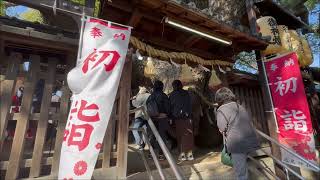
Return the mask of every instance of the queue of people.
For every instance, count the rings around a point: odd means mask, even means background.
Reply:
[[[172,82],[173,91],[167,96],[163,91],[163,83],[160,81],[154,81],[153,91],[150,95],[145,88],[141,88],[136,96],[132,98],[132,102],[135,107],[145,106],[149,114],[152,114],[151,118],[164,142],[168,145],[173,143],[169,141],[171,136],[175,137],[177,141],[177,147],[179,151],[179,161],[194,160],[193,152],[194,144],[194,127],[192,117],[192,103],[191,96],[188,91],[184,90],[180,80],[176,80]],[[259,145],[258,139],[254,130],[251,117],[244,107],[237,103],[236,97],[230,89],[223,87],[218,90],[215,94],[215,101],[219,106],[216,113],[217,126],[224,137],[224,140],[227,153],[231,154],[231,158],[236,177],[237,179],[242,180],[248,179],[247,159],[247,155],[258,149]],[[135,115],[134,128],[139,128],[144,126],[148,128],[148,138],[150,141],[152,146],[158,153],[159,160],[164,160],[165,158],[162,151],[149,127],[145,116],[141,111],[137,111]],[[137,131],[133,131],[136,143],[140,147],[141,151],[144,147],[144,143]]]
[[[154,81],[153,90],[151,94],[147,93],[145,88],[140,87],[138,94],[132,98],[132,102],[133,106],[138,107],[143,106],[150,111],[150,108],[156,108],[157,114],[149,113],[153,122],[165,144],[169,146],[173,144],[172,139],[172,135],[177,141],[177,146],[180,153],[179,157],[179,161],[194,160],[192,151],[193,149],[193,126],[191,117],[192,109],[191,98],[188,92],[184,90],[181,81],[175,80],[172,84],[174,91],[168,96],[163,92],[164,84],[160,81]],[[159,160],[164,160],[165,157],[153,133],[151,133],[150,127],[147,126],[148,138],[153,148],[157,151]],[[135,112],[135,118],[133,128],[140,128],[147,125],[145,115],[140,111]],[[136,143],[139,147],[139,149],[143,149],[145,145],[138,131],[133,131],[134,138]]]

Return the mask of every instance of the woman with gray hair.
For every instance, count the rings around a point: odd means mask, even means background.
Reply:
[[[238,180],[248,180],[247,159],[247,155],[252,152],[259,148],[259,143],[252,124],[252,119],[244,107],[238,104],[236,100],[235,96],[231,90],[225,87],[219,89],[216,93],[215,97],[215,101],[219,104],[219,108],[217,110],[217,124],[220,131],[223,134],[226,141],[226,146],[228,153],[231,153],[231,156],[235,173]]]

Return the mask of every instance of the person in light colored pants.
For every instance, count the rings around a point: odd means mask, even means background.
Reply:
[[[146,108],[146,102],[148,98],[150,95],[145,87],[140,87],[139,85],[139,90],[138,94],[131,99],[132,101],[132,105],[137,108],[139,108],[140,106],[144,106],[142,107]],[[139,110],[135,112],[135,120],[133,126],[133,128],[139,128],[143,127],[147,125],[147,122],[146,117],[142,110]],[[139,149],[144,149],[145,145],[144,141],[142,140],[140,135],[141,133],[135,130],[133,132],[132,130],[135,140],[136,143],[139,147]]]

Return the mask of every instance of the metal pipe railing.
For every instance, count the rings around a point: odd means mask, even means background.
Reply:
[[[316,165],[312,163],[304,158],[287,147],[281,144],[277,141],[270,137],[264,133],[257,129],[256,130],[256,131],[259,135],[268,140],[277,145],[281,148],[288,152],[292,155],[299,159],[305,163],[309,165],[313,168],[314,168],[314,171],[319,172],[320,172],[320,168]]]
[[[139,153],[141,156],[147,172],[150,180],[154,180],[151,170],[151,169],[148,164],[147,160],[143,152],[141,151],[139,151]]]
[[[143,109],[143,113],[147,116],[148,120],[148,124],[154,135],[157,141],[165,156],[169,164],[175,175],[177,179],[178,180],[183,180],[183,178],[182,174],[178,168],[178,167],[175,161],[170,152],[166,146],[160,135],[157,130],[153,122],[145,110],[146,109]]]
[[[287,165],[283,163],[283,162],[279,160],[274,156],[273,155],[266,152],[265,150],[261,149],[261,151],[262,151],[267,155],[272,158],[275,162],[283,167],[287,170],[288,170],[297,177],[302,180],[306,179],[304,178],[299,174],[292,169]]]
[[[258,161],[252,157],[253,156],[248,155],[248,158],[255,164],[266,171],[267,173],[277,180],[282,180],[280,178],[275,175],[272,171],[273,170],[271,170],[266,167],[265,167],[258,162],[260,161]]]
[[[139,110],[142,110],[143,114],[146,116],[148,124],[158,143],[169,164],[174,173],[175,177],[176,175],[177,180],[183,180],[183,178],[182,174],[179,169],[175,161],[170,152],[166,146],[160,135],[155,126],[153,122],[149,116],[145,109],[145,107],[141,106],[133,110],[130,110],[130,113],[133,113]]]
[[[155,163],[155,165],[157,169],[159,172],[160,178],[163,180],[165,180],[165,177],[163,171],[159,162],[156,155],[154,150],[148,138],[147,139],[147,135],[144,129],[140,128],[141,129],[135,128],[130,128],[131,131],[135,130],[140,131],[142,132],[142,136],[143,135],[147,145],[148,145],[150,153],[151,153],[152,158]],[[148,171],[149,177],[151,176],[153,180],[152,172],[150,175]],[[147,164],[146,167],[147,169]]]

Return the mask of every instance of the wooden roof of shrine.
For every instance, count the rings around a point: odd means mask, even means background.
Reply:
[[[103,0],[102,3],[100,17],[107,20],[132,26],[134,28],[132,34],[141,40],[160,49],[164,49],[181,52],[182,51],[194,54],[205,59],[217,59],[229,61],[233,61],[232,59],[233,55],[239,52],[244,51],[258,50],[265,49],[268,44],[264,41],[237,30],[220,22],[211,19],[205,15],[182,6],[174,2],[166,0],[121,0],[113,1]],[[174,18],[177,21],[185,24],[191,27],[204,32],[208,32],[232,41],[232,46],[227,46],[211,41],[194,34],[188,33],[178,29],[176,29],[164,24],[164,17]]]
[[[308,25],[304,22],[300,18],[296,16],[291,12],[287,9],[286,9],[272,0],[256,0],[256,1],[255,5],[259,8],[260,14],[263,16],[270,16],[274,17],[277,21],[278,24],[285,25],[289,27],[291,29],[295,29],[307,27]]]
[[[36,54],[47,57],[56,57],[59,59],[65,59],[68,53],[76,54],[77,50],[78,42],[78,33],[66,31],[57,27],[29,22],[17,19],[17,18],[4,17],[0,17],[0,40],[1,38],[6,54],[13,50],[17,52],[26,53]]]

